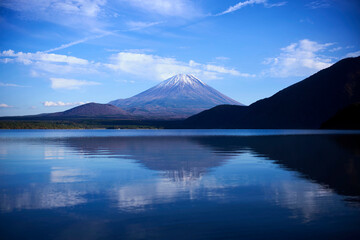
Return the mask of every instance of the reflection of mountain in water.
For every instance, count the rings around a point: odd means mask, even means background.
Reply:
[[[66,144],[86,154],[105,154],[124,157],[136,160],[147,168],[165,173],[166,177],[174,181],[186,181],[199,178],[211,168],[220,166],[233,155],[241,154],[246,148],[258,155],[273,160],[284,168],[298,172],[302,177],[313,180],[326,186],[343,195],[360,196],[360,136],[354,135],[295,135],[293,136],[261,136],[193,137],[119,137],[97,138],[69,138],[65,140]]]
[[[230,137],[199,139],[199,142],[206,146],[211,146],[215,152],[235,152],[247,148],[251,149],[254,153],[267,158],[287,169],[297,171],[303,177],[313,180],[334,190],[340,194],[352,196],[360,196],[360,135],[297,135],[295,136],[262,136],[240,137]]]
[[[123,158],[127,158],[135,160],[149,169],[163,172],[167,178],[173,181],[185,181],[198,179],[211,168],[217,167],[223,164],[230,157],[212,153],[211,148],[198,144],[189,138],[181,137],[100,137],[96,138],[69,138],[64,140],[68,146],[77,149],[76,151],[86,154],[117,156]]]

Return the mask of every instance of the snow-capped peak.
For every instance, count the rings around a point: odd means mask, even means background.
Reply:
[[[189,85],[193,86],[200,85],[204,86],[207,85],[193,75],[191,74],[178,74],[166,80],[158,86],[164,87],[165,86],[182,86]]]
[[[147,117],[151,116],[157,118],[165,117],[176,118],[180,117],[183,118],[192,115],[221,104],[232,104],[239,105],[240,103],[226,96],[204,83],[193,75],[187,74],[179,74],[170,78],[147,90],[127,99],[121,99],[110,102],[110,104],[117,106],[128,111],[133,114]]]

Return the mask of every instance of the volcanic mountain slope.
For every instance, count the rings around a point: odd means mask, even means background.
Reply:
[[[341,109],[349,105],[360,101],[360,57],[344,59],[326,69],[322,70],[306,79],[282,90],[270,97],[256,102],[247,107],[231,106],[219,106],[191,117],[185,121],[185,125],[190,128],[299,128],[308,128],[312,129],[319,128],[321,124],[333,116]]]
[[[108,103],[117,106],[137,116],[141,116],[147,118],[164,118],[184,118],[221,104],[243,105],[224,95],[192,75],[179,74],[174,76],[147,90],[130,98],[112,101]]]
[[[58,118],[66,118],[71,117],[69,118],[80,117],[92,118],[105,117],[115,117],[120,118],[127,119],[131,117],[131,114],[118,107],[109,104],[87,103],[88,104],[81,105],[68,110],[67,111],[48,114],[44,114],[40,115],[43,117]]]

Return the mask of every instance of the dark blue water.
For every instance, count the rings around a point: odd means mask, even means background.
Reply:
[[[360,133],[347,131],[254,130],[51,130],[0,130],[0,239],[270,239],[360,239]]]

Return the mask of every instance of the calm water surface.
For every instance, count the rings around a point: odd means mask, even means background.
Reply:
[[[92,130],[0,130],[0,239],[270,239],[360,239],[360,132],[294,130]]]

